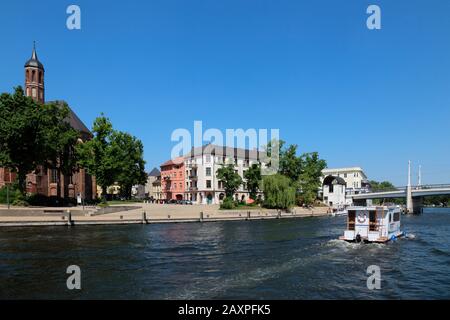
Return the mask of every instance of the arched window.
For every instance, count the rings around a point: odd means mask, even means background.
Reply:
[[[43,75],[42,71],[39,71],[39,83],[42,84],[43,84]]]
[[[35,82],[36,80],[36,74],[35,70],[32,70],[32,82]]]
[[[26,80],[29,81],[30,81],[30,77],[29,70],[26,70]]]

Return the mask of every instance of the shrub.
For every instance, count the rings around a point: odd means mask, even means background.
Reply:
[[[38,194],[32,194],[27,197],[27,201],[30,205],[35,206],[47,206],[49,205],[49,201],[48,198],[42,195]]]
[[[75,198],[71,198],[49,197],[39,194],[30,194],[26,196],[22,195],[18,188],[17,184],[11,184],[9,188],[9,203],[14,206],[25,206],[29,205],[34,206],[73,206],[77,205]],[[5,204],[7,203],[7,190],[6,186],[0,189],[0,203]],[[95,199],[96,200],[86,200],[85,203],[87,205],[97,204],[99,200]]]
[[[232,197],[226,197],[220,206],[221,209],[226,209],[228,210],[236,208],[236,204]]]
[[[15,203],[19,203],[25,200],[23,196],[20,192],[16,183],[9,185],[9,203],[13,205],[15,205]],[[6,186],[5,186],[0,189],[0,203],[6,204],[8,200],[8,191]]]
[[[53,196],[49,197],[39,194],[32,194],[27,196],[26,201],[29,205],[36,206],[46,206],[53,207],[58,206],[56,207],[65,206],[72,206],[76,205],[76,199],[74,198],[65,198],[57,197]]]

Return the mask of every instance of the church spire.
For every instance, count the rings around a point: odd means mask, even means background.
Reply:
[[[33,43],[33,48],[31,58],[26,62],[25,67],[25,68],[30,67],[34,67],[39,69],[44,70],[44,66],[43,65],[39,60],[37,56],[35,41]]]
[[[44,80],[44,74],[45,72],[43,64],[39,61],[37,55],[35,42],[33,42],[33,48],[31,57],[25,64],[25,92],[26,96],[32,97],[36,101],[43,103],[45,102],[45,98],[44,93],[45,93]]]
[[[33,60],[37,60],[38,61],[36,50],[36,43],[37,42],[33,41],[33,46],[32,55],[31,59]]]

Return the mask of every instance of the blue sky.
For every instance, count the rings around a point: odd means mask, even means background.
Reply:
[[[2,1],[0,8],[0,32],[2,43],[0,54],[0,92],[11,92],[14,86],[23,84],[23,64],[30,57],[33,40],[37,41],[38,56],[46,67],[46,100],[65,99],[88,126],[103,111],[118,129],[130,132],[144,142],[148,170],[169,158],[174,143],[170,139],[172,131],[178,128],[193,130],[193,121],[202,120],[204,129],[251,128],[279,128],[282,140],[299,145],[300,152],[318,151],[331,167],[362,166],[371,179],[392,181],[397,185],[406,185],[407,162],[410,158],[415,166],[423,164],[423,183],[450,183],[450,18],[450,0],[418,1],[343,0],[339,1],[234,0],[64,1],[15,1]],[[371,4],[380,5],[382,12],[382,29],[374,31],[366,29],[366,8]],[[66,8],[71,4],[80,5],[82,12],[82,29],[71,31],[66,28]]]

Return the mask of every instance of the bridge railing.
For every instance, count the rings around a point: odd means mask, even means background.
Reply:
[[[413,186],[412,189],[414,190],[420,190],[433,189],[437,189],[450,188],[450,184],[434,184],[432,185]]]
[[[450,184],[428,184],[430,185],[412,186],[411,187],[412,190],[418,190],[437,189],[450,188]],[[369,193],[387,192],[404,191],[407,189],[407,186],[403,186],[399,187],[389,188],[384,188],[380,189],[372,188]]]
[[[379,188],[381,189],[372,188],[370,192],[369,193],[387,192],[404,191],[405,191],[407,187],[395,187],[391,188]]]

